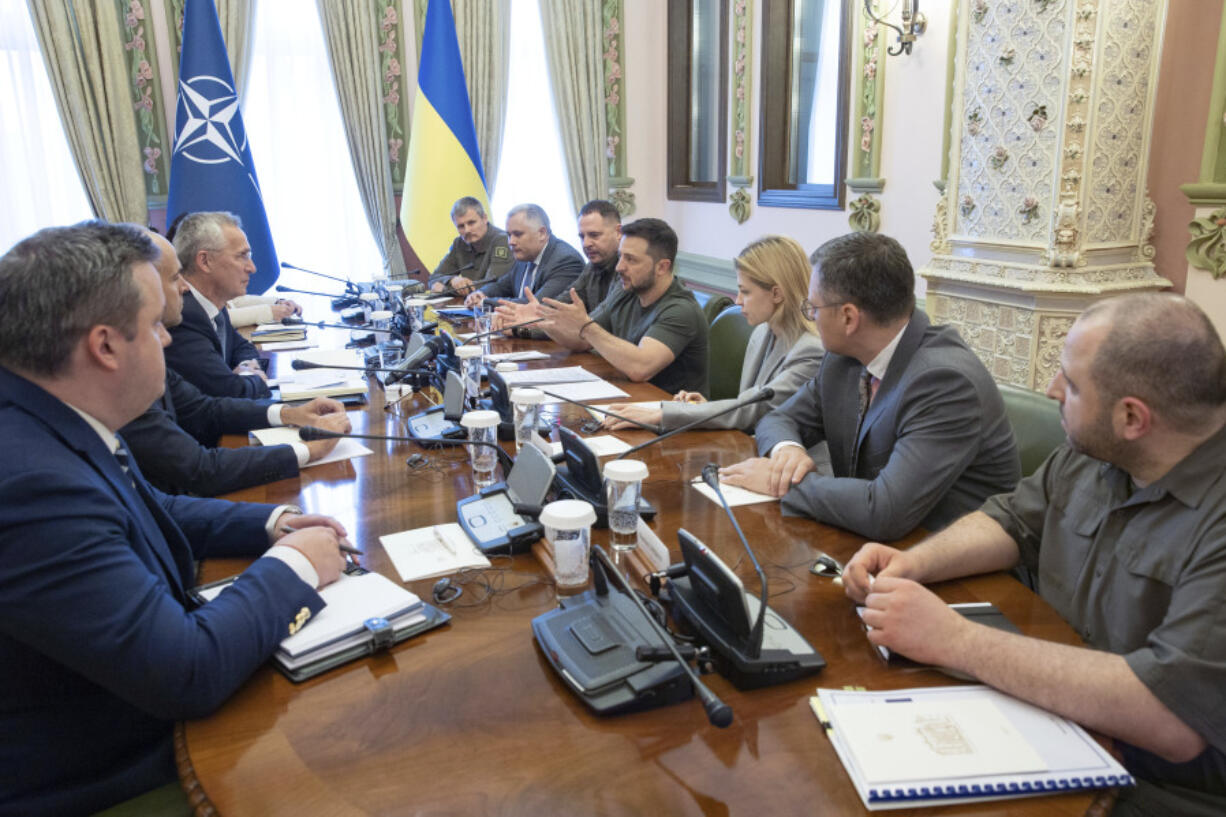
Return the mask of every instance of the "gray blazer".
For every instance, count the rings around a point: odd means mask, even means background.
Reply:
[[[865,366],[851,357],[827,353],[816,377],[759,422],[756,432],[758,451],[765,456],[782,440],[796,441],[808,448],[821,439],[827,439],[834,477],[810,473],[784,496],[781,507],[788,515],[805,515],[876,540],[896,540],[920,525],[933,531],[980,507],[988,496],[1012,490],[1020,478],[1020,461],[1000,393],[987,370],[952,327],[931,326],[925,313],[915,310],[858,433],[859,383]]]
[[[661,403],[663,429],[669,430],[729,408],[739,400],[767,385],[776,391],[772,400],[750,404],[708,421],[702,425],[708,428],[738,429],[751,433],[760,418],[783,403],[816,374],[825,351],[817,335],[806,332],[789,348],[778,340],[765,322],[754,329],[747,344],[740,381],[740,394],[735,398],[695,404],[667,401]]]

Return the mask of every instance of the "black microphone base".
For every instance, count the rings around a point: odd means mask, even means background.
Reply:
[[[674,619],[696,635],[699,641],[708,647],[716,671],[740,689],[755,689],[785,683],[814,674],[824,668],[826,662],[818,652],[811,647],[801,652],[763,648],[757,658],[750,655],[746,641],[733,633],[693,588],[689,576],[682,576],[669,581],[670,611]],[[773,614],[768,612],[766,626],[771,628]]]
[[[639,646],[664,649],[664,643],[645,620],[632,601],[619,591],[600,596],[592,589],[576,596],[559,598],[559,607],[532,619],[533,638],[557,674],[590,710],[601,715],[623,714],[681,702],[694,697],[693,684],[677,662],[638,661],[635,654]]]
[[[339,312],[348,308],[361,306],[362,302],[358,298],[347,296],[332,298],[331,305],[332,310]]]

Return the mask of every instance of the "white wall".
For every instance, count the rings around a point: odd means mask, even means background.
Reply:
[[[635,179],[636,215],[663,217],[678,231],[681,251],[731,260],[750,240],[771,232],[791,235],[810,251],[829,238],[850,231],[846,211],[761,208],[756,203],[756,189],[751,188],[754,201],[750,218],[739,226],[729,214],[727,204],[668,201],[666,197],[666,4],[657,0],[626,0],[624,27],[628,174]],[[881,199],[881,231],[900,240],[917,269],[930,259],[931,226],[938,194],[932,183],[940,176],[950,0],[930,0],[923,5],[930,24],[910,56],[887,57],[882,123],[882,175],[886,180]],[[751,140],[755,184],[758,176],[760,73],[755,64]],[[761,60],[761,2],[754,2],[753,62]],[[848,138],[849,149],[858,144],[858,124]]]

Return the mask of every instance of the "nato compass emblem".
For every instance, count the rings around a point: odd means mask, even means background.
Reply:
[[[178,129],[174,151],[199,164],[216,164],[233,161],[243,166],[242,155],[247,146],[246,136],[241,119],[237,94],[231,85],[219,78],[206,75],[198,75],[186,81],[180,80],[180,89],[176,119]]]

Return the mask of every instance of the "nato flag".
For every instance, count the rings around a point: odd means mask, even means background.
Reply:
[[[239,216],[249,241],[256,270],[249,283],[249,291],[256,294],[265,292],[277,281],[279,266],[244,126],[234,82],[213,0],[187,0],[184,15],[175,133],[167,209],[168,226],[181,214],[202,211],[229,211]]]

